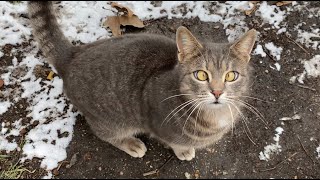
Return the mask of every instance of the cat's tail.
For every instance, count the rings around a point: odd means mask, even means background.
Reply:
[[[52,2],[44,1],[29,1],[28,4],[28,10],[29,16],[33,30],[33,34],[40,46],[40,48],[46,57],[49,58],[49,63],[53,64],[57,70],[62,68],[63,64],[66,64],[65,60],[71,56],[72,52],[71,50],[73,46],[70,41],[68,41],[59,27],[57,20],[54,13]]]

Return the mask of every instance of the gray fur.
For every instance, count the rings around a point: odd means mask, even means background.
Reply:
[[[59,28],[56,20],[52,12],[52,4],[47,2],[29,2],[29,10],[35,36],[40,44],[41,49],[51,60],[63,80],[65,93],[78,110],[83,113],[93,132],[101,139],[110,143],[134,157],[141,157],[146,153],[146,148],[142,141],[134,136],[140,133],[147,133],[158,139],[172,148],[179,159],[184,160],[191,160],[195,155],[195,149],[203,148],[214,143],[230,130],[238,116],[238,109],[222,98],[219,105],[213,104],[214,96],[210,96],[209,92],[218,87],[227,95],[239,96],[248,93],[248,86],[250,74],[249,65],[244,61],[234,51],[230,51],[232,44],[224,44],[204,43],[196,45],[197,49],[178,59],[178,49],[175,41],[163,36],[152,34],[135,34],[101,40],[82,46],[74,47],[68,42]],[[212,98],[212,102],[208,100],[194,109],[187,111],[194,103],[177,112],[171,113],[176,107],[189,100],[197,98],[198,95],[206,95],[207,99]],[[227,71],[238,71],[240,75],[239,80],[231,83],[220,82]],[[211,81],[201,82],[195,79],[193,72],[197,70],[204,70],[208,72]],[[167,98],[179,94],[192,94],[173,97]],[[193,40],[189,45],[200,42]],[[170,114],[174,115],[171,119],[166,117]],[[176,33],[185,33],[181,29]],[[180,37],[189,37],[187,33]],[[179,47],[186,41],[180,41]],[[43,25],[42,19],[47,19]],[[241,42],[237,47],[241,47]],[[187,61],[183,57],[188,57]]]

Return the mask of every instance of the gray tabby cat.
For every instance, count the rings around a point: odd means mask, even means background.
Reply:
[[[53,9],[52,2],[29,2],[28,7],[34,35],[38,42],[43,52],[63,80],[64,92],[78,110],[82,112],[95,135],[123,151],[134,157],[143,157],[147,150],[145,144],[139,139],[134,136],[141,133],[149,134],[172,148],[177,157],[181,160],[192,160],[195,156],[195,150],[211,145],[220,139],[231,130],[241,111],[237,99],[241,96],[248,93],[248,86],[250,74],[249,60],[256,38],[256,31],[252,29],[233,44],[217,44],[209,42],[200,42],[184,27],[178,27],[176,35],[176,41],[160,35],[150,34],[133,34],[101,40],[81,46],[73,46],[67,39],[59,28]]]

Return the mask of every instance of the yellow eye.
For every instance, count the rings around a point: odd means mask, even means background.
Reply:
[[[194,74],[195,78],[201,81],[206,81],[208,79],[208,75],[205,71],[199,70],[200,71],[195,71]]]
[[[231,71],[227,73],[225,77],[225,81],[230,82],[237,80],[239,76],[239,73],[235,71]]]

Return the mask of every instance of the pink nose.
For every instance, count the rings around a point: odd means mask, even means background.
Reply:
[[[222,93],[223,95],[223,92],[219,90],[215,90],[211,92],[215,97],[217,100],[221,95]]]

